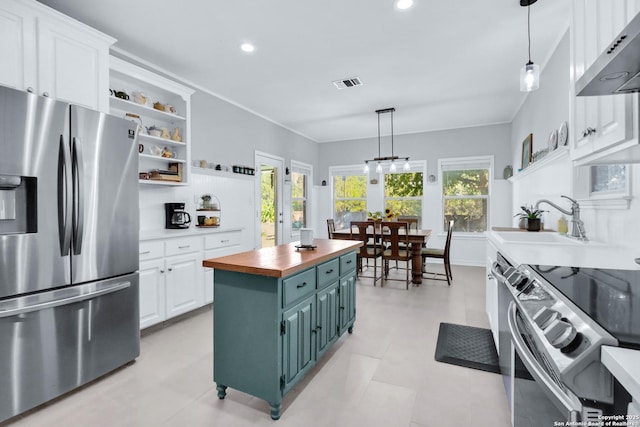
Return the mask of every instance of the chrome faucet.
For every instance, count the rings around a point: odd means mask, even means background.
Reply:
[[[541,199],[536,202],[535,207],[537,210],[541,203],[547,203],[561,212],[567,215],[571,215],[572,219],[572,230],[571,237],[573,237],[583,241],[587,241],[587,239],[583,222],[580,218],[580,209],[579,205],[577,201],[567,196],[563,195],[561,197],[568,199],[571,203],[571,210],[566,210],[562,208],[556,204],[546,199]]]

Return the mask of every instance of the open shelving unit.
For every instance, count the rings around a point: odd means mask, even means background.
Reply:
[[[188,185],[190,178],[191,153],[190,98],[194,91],[187,87],[116,57],[110,56],[110,88],[114,91],[124,91],[130,97],[129,101],[112,95],[109,100],[111,114],[126,118],[139,124],[137,141],[139,145],[139,173],[150,173],[153,169],[162,171],[180,167],[181,182],[158,179],[139,179],[141,185],[160,185],[175,186]],[[165,138],[148,134],[147,128],[153,127],[166,130],[170,138]],[[175,112],[158,110],[152,106],[156,103],[173,106]],[[140,92],[147,99],[145,104],[133,101],[142,99],[133,95]],[[177,131],[180,140],[170,139]],[[139,118],[126,115],[137,115]]]

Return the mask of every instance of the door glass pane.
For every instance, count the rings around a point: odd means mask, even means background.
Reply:
[[[261,235],[262,247],[276,246],[276,214],[277,210],[276,201],[276,168],[269,165],[262,164],[260,169],[261,175]]]
[[[306,227],[306,208],[307,186],[307,176],[301,173],[293,172],[292,175],[292,207],[291,211],[292,215],[292,230],[296,231],[302,228]]]

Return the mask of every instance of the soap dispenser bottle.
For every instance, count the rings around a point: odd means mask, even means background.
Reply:
[[[558,233],[562,234],[566,234],[568,231],[568,223],[567,219],[563,215],[558,221],[557,229]]]

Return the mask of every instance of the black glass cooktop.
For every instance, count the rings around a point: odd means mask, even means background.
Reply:
[[[532,265],[531,267],[551,284],[560,291],[583,311],[618,340],[621,347],[640,348],[640,270],[617,270],[550,266]]]

